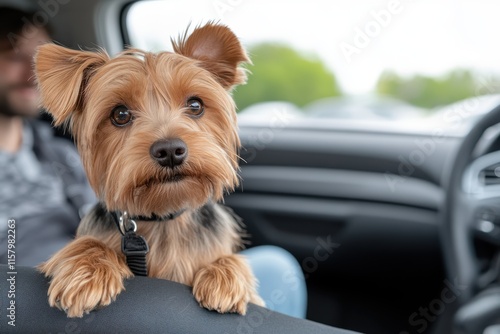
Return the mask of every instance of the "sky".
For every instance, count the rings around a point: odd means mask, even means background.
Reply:
[[[500,1],[491,0],[316,0],[164,0],[138,2],[130,10],[126,21],[134,46],[141,48],[171,50],[170,37],[179,35],[191,23],[191,27],[214,19],[228,25],[237,35],[246,47],[259,42],[277,42],[289,44],[305,54],[319,57],[336,76],[338,82],[344,92],[355,95],[372,92],[381,73],[388,69],[406,76],[415,74],[440,75],[455,68],[467,68],[475,70],[486,76],[496,73],[500,74],[500,51],[498,17],[500,13]]]

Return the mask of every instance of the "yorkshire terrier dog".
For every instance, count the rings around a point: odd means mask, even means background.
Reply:
[[[131,48],[111,59],[105,52],[76,51],[52,44],[41,45],[35,59],[35,71],[44,107],[53,116],[55,125],[66,125],[71,129],[90,183],[100,201],[81,222],[74,240],[38,268],[50,279],[48,295],[50,305],[64,310],[69,317],[80,317],[94,309],[110,304],[124,288],[124,280],[133,276],[134,251],[129,259],[124,256],[122,234],[137,232],[150,247],[145,259],[147,276],[171,280],[191,286],[195,299],[205,308],[223,313],[230,312],[245,314],[249,302],[264,305],[256,290],[256,281],[246,260],[236,253],[242,246],[242,226],[231,210],[217,203],[238,184],[238,150],[240,145],[235,108],[230,92],[234,86],[246,82],[246,72],[238,65],[249,61],[245,51],[232,31],[224,25],[209,23],[173,41],[174,52],[151,53]]]

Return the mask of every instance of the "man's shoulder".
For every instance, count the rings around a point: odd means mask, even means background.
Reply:
[[[29,120],[28,124],[33,131],[34,142],[33,148],[39,160],[49,164],[52,169],[62,180],[66,189],[71,190],[71,193],[67,193],[69,200],[77,210],[83,210],[86,205],[95,202],[95,196],[88,183],[77,151],[74,144],[66,139],[55,136],[52,127],[48,124],[42,121],[36,120]]]
[[[52,127],[48,124],[42,121],[36,120],[27,121],[28,126],[32,129],[34,141],[33,144],[33,149],[35,153],[40,161],[48,161],[52,164],[62,165],[69,168],[73,174],[79,175],[83,172],[79,156],[74,144],[69,141],[69,140],[55,136]]]
[[[51,147],[54,149],[63,149],[72,151],[76,153],[76,148],[72,142],[64,138],[57,137],[54,133],[53,129],[50,124],[39,120],[34,119],[26,121],[26,122],[33,132],[34,138],[34,146],[44,146]]]

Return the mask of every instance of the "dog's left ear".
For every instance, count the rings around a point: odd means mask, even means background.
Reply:
[[[196,28],[188,38],[187,33],[177,41],[172,41],[174,52],[200,61],[200,66],[212,73],[219,82],[226,90],[230,90],[234,86],[246,82],[246,74],[244,69],[237,67],[241,62],[251,62],[235,34],[226,26],[212,23],[211,23],[209,23],[201,27]]]

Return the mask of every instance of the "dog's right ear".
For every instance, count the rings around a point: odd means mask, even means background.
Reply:
[[[42,99],[42,104],[46,109],[54,118],[54,124],[57,126],[69,121],[71,115],[75,112],[82,110],[85,98],[85,86],[94,70],[103,65],[110,58],[105,52],[94,52],[73,50],[53,44],[46,44],[39,47],[38,51],[35,57],[35,72]]]

